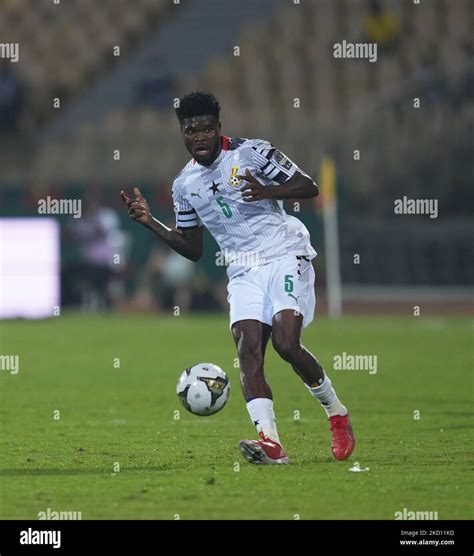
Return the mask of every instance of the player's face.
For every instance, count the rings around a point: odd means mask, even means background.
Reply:
[[[198,163],[207,166],[211,164],[217,157],[220,151],[220,136],[221,124],[215,120],[213,116],[208,115],[206,116],[198,116],[185,119],[181,125],[181,129],[185,145],[188,151]]]

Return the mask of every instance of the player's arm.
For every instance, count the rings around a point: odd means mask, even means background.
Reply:
[[[297,170],[294,175],[287,181],[280,185],[271,187],[271,198],[279,200],[290,199],[301,199],[312,198],[319,195],[319,188],[313,179]]]
[[[135,197],[131,198],[126,195],[124,191],[121,191],[121,198],[128,208],[129,218],[143,225],[152,231],[157,235],[174,250],[183,256],[193,261],[197,261],[201,258],[203,250],[203,230],[202,226],[173,229],[168,227],[152,216],[147,202],[142,195],[138,187],[133,189]]]
[[[243,200],[249,202],[267,199],[281,200],[290,199],[303,199],[315,197],[319,194],[319,189],[315,182],[308,176],[304,175],[297,170],[289,180],[281,184],[274,186],[261,184],[251,173],[248,168],[243,176],[238,176],[247,182],[241,189]]]
[[[266,199],[282,200],[289,199],[304,199],[316,196],[320,193],[315,182],[284,154],[266,140],[258,140],[251,146],[251,167],[266,179],[278,184],[273,186],[267,182],[260,183],[247,167],[244,176],[237,176],[246,182],[241,190],[244,201],[251,202]]]

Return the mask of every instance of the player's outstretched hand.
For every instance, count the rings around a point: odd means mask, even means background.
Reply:
[[[243,200],[247,202],[252,202],[262,200],[268,198],[268,188],[263,185],[253,176],[248,168],[247,168],[244,176],[238,175],[237,178],[245,180],[248,183],[242,187],[240,191],[241,191]]]
[[[124,203],[127,205],[128,209],[129,218],[146,226],[150,224],[153,219],[147,202],[141,193],[139,188],[135,187],[133,190],[135,196],[130,199],[122,189],[121,193],[121,197]]]

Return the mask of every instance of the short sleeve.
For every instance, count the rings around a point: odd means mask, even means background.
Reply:
[[[175,184],[173,186],[172,192],[174,208],[176,216],[176,228],[192,228],[202,226],[202,223],[195,210],[183,194],[180,187]]]
[[[291,179],[297,170],[299,170],[298,166],[280,151],[267,141],[263,140],[252,146],[252,160],[256,168],[261,172],[269,179],[281,184],[285,183]]]

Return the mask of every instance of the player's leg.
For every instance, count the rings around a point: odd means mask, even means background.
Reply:
[[[283,310],[274,315],[272,323],[272,339],[274,348],[284,360],[290,363],[295,371],[301,378],[311,394],[319,400],[329,419],[332,436],[332,451],[335,458],[339,460],[347,459],[351,454],[355,446],[355,442],[348,412],[345,406],[341,403],[329,378],[325,373],[315,356],[306,349],[301,343],[300,337],[303,324],[303,316],[294,310]]]
[[[239,444],[239,449],[248,462],[269,464],[280,463],[288,463],[288,459],[280,443],[274,416],[272,393],[264,374],[264,359],[265,351],[271,331],[272,309],[271,301],[267,293],[268,282],[271,278],[271,265],[264,265],[263,267],[253,268],[231,279],[228,285],[231,329],[238,350],[242,388],[250,417],[257,429],[260,440],[242,440]]]
[[[264,357],[266,348],[271,332],[271,327],[256,320],[246,319],[233,324],[232,329],[233,338],[236,345],[239,359],[241,386],[251,420],[256,427],[258,433],[262,432],[267,437],[279,442],[279,438],[277,430],[273,408],[273,398],[271,389],[265,378],[264,369]]]
[[[305,348],[300,341],[301,329],[313,321],[316,303],[314,270],[310,260],[303,256],[294,257],[289,256],[274,263],[271,292],[273,306],[272,315],[272,336],[274,348],[284,360],[289,362],[301,378],[312,395],[320,401],[328,416],[333,437],[333,454],[338,459],[344,459],[349,456],[354,447],[354,440],[347,410],[340,402],[329,378],[314,355]]]
[[[272,393],[269,385],[266,381],[263,368],[265,351],[271,332],[271,326],[255,320],[248,319],[236,322],[232,326],[232,334],[238,353],[240,369],[240,377],[241,385],[244,397],[247,402],[253,399],[264,398],[272,400]]]
[[[303,316],[294,310],[289,309],[278,312],[273,318],[273,329],[272,342],[275,349],[280,356],[291,365],[311,392],[321,403],[329,417],[336,415],[347,415],[347,410],[339,400],[329,378],[326,374],[316,357],[303,346],[300,339],[303,322]]]
[[[274,415],[272,393],[270,387],[266,381],[264,373],[264,357],[266,348],[271,332],[270,326],[256,320],[246,319],[232,324],[232,332],[238,352],[240,368],[240,376],[242,389],[250,417],[260,435],[260,440],[242,440],[238,446],[242,454],[250,463],[287,463],[288,459],[280,443]]]

